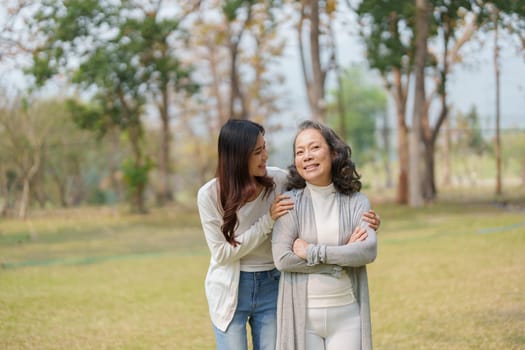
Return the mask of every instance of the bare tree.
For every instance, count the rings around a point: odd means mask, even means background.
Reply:
[[[496,103],[495,108],[495,147],[496,169],[496,187],[495,191],[496,195],[501,196],[502,194],[501,154],[500,125],[500,76],[499,53],[499,10],[494,7],[494,54],[493,59],[495,79],[495,99]]]
[[[44,153],[46,138],[54,124],[53,118],[45,118],[44,114],[39,111],[38,106],[34,107],[30,107],[24,106],[21,99],[17,97],[0,115],[0,124],[3,130],[3,146],[10,155],[11,163],[16,167],[17,175],[17,180],[21,187],[21,191],[18,203],[18,217],[22,219],[26,217],[31,198],[33,181],[40,170]]]
[[[328,71],[335,66],[335,47],[332,45],[327,48],[328,62],[323,65],[321,58],[321,43],[320,39],[323,32],[330,33],[330,29],[321,30],[325,27],[331,26],[331,20],[335,12],[335,8],[329,6],[330,2],[319,1],[315,0],[306,0],[301,1],[300,16],[297,26],[297,33],[301,63],[311,117],[316,120],[324,121],[326,109],[325,96],[325,84]],[[320,18],[322,10],[329,19],[329,23],[323,23]]]
[[[410,137],[410,163],[409,204],[414,207],[420,207],[423,203],[422,188],[420,167],[422,162],[421,124],[423,116],[425,112],[425,76],[424,72],[427,53],[427,42],[429,30],[429,4],[427,0],[416,0],[416,41],[415,64],[415,80],[414,107]]]

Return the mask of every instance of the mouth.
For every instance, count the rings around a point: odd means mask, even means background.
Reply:
[[[310,171],[315,169],[320,165],[316,164],[310,164],[305,166],[302,168],[306,171]]]

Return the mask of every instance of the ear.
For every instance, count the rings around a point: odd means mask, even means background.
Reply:
[[[336,158],[337,154],[336,150],[335,149],[330,152],[331,158],[333,160]]]

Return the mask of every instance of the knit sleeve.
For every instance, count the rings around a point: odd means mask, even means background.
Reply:
[[[236,240],[240,243],[235,247],[230,244],[225,238],[221,230],[221,226],[223,221],[221,212],[218,207],[217,200],[210,194],[214,191],[207,191],[204,189],[199,190],[197,201],[200,218],[207,244],[213,259],[220,264],[227,264],[240,259],[250,253],[269,237],[274,223],[274,221],[268,213],[257,219],[247,230],[236,236]]]
[[[272,252],[275,265],[279,270],[287,272],[312,273],[317,273],[338,274],[341,270],[341,268],[332,264],[318,264],[314,266],[307,264],[306,260],[302,259],[293,252],[293,243],[298,237],[298,229],[297,212],[295,208],[287,214],[282,216],[275,222],[272,235]],[[292,200],[295,197],[291,196]]]
[[[333,264],[341,266],[349,266],[354,267],[363,266],[374,261],[377,255],[377,240],[375,230],[369,227],[368,223],[363,220],[363,214],[370,209],[370,204],[366,196],[360,193],[356,193],[352,198],[349,212],[341,211],[344,215],[351,215],[351,220],[340,219],[341,222],[353,222],[357,224],[352,227],[347,228],[353,232],[354,226],[359,226],[367,230],[368,237],[363,241],[354,242],[350,244],[337,246],[317,245],[309,245],[307,251],[307,263],[313,265],[320,263]]]

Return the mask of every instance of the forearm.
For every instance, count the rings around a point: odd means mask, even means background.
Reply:
[[[240,259],[250,253],[266,240],[269,238],[273,224],[273,219],[267,214],[260,218],[247,230],[234,238],[240,243],[235,246],[226,241],[219,227],[211,227],[207,233],[205,229],[206,239],[213,259],[220,264],[227,264]]]
[[[331,246],[319,244],[309,244],[306,253],[306,262],[308,265],[327,264],[343,266],[350,266],[355,267],[365,265],[374,261],[377,254],[377,243],[375,233],[370,229],[372,231],[364,241],[357,241],[349,244],[338,246]]]
[[[351,244],[342,246],[330,246],[326,247],[326,263],[331,264],[335,264],[341,266],[349,266],[354,267],[363,266],[374,261],[377,255],[377,245],[370,242],[363,241],[365,242],[355,242]]]
[[[335,266],[326,264],[308,265],[306,261],[295,254],[294,254],[292,250],[288,248],[286,244],[278,243],[273,241],[272,248],[274,261],[276,268],[282,271],[288,272],[307,273],[326,273],[333,274]]]

